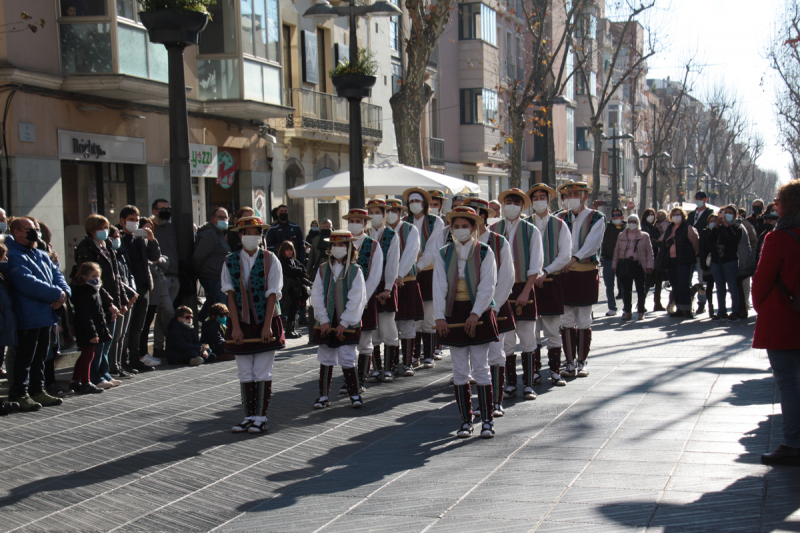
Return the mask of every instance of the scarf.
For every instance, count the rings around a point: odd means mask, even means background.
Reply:
[[[561,221],[552,215],[548,215],[548,220],[545,229],[542,233],[543,243],[543,251],[544,257],[543,268],[548,266],[557,258],[559,251],[558,245],[560,233],[562,225]]]
[[[445,315],[451,316],[457,290],[458,280],[458,262],[459,256],[455,243],[451,243],[439,250],[439,252],[445,264],[445,271],[448,284]],[[470,299],[473,304],[477,295],[478,286],[480,281],[480,276],[481,262],[485,257],[489,246],[473,240],[473,245],[470,252],[470,256],[466,259],[465,274],[465,279]],[[477,249],[480,253],[475,253]]]
[[[330,262],[326,262],[320,267],[325,297],[326,311],[332,327],[338,326],[339,320],[347,305],[349,291],[358,272],[359,266],[352,264],[344,265],[338,278],[334,280],[334,272]]]
[[[791,215],[785,216],[779,219],[775,227],[776,230],[796,228],[800,228],[800,214]]]
[[[513,261],[515,269],[515,282],[525,282],[527,279],[527,273],[530,262],[530,240],[533,233],[533,225],[525,220],[519,219],[517,228],[512,243],[511,241]],[[491,227],[493,231],[507,237],[507,222],[505,218]]]
[[[400,252],[402,256],[406,246],[407,241],[413,225],[407,222],[402,222],[398,230],[392,230],[396,232],[399,238],[400,244]],[[417,273],[416,264],[415,262],[408,274],[410,276],[416,276]],[[387,226],[386,230],[390,230],[392,229]],[[400,273],[401,275],[404,273]]]
[[[244,323],[250,324],[254,317],[259,325],[264,322],[266,315],[266,306],[267,300],[265,296],[270,269],[272,253],[259,249],[248,279],[246,284],[241,272],[241,260],[240,255],[243,251],[241,250],[230,254],[226,261],[233,282],[238,307],[241,311],[240,319]],[[276,304],[276,312],[280,313],[279,308]],[[266,260],[268,256],[271,260]]]

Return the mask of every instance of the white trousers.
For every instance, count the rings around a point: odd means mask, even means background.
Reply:
[[[485,343],[476,346],[460,347],[450,347],[450,352],[453,365],[454,385],[463,385],[469,383],[471,375],[478,385],[489,385],[491,381],[489,366],[488,354],[490,343]]]
[[[332,348],[321,344],[318,348],[318,362],[323,365],[328,366],[334,366],[339,365],[343,368],[354,368],[357,360],[357,356],[356,345],[346,345],[336,348]]]
[[[235,355],[238,369],[238,378],[240,382],[272,381],[272,371],[276,352],[275,350],[251,355]]]
[[[416,327],[415,325],[417,322],[409,320],[405,320],[403,321],[397,321],[396,323],[398,331],[399,339],[414,339],[416,335]]]
[[[378,328],[372,332],[372,339],[373,345],[383,344],[387,346],[398,346],[398,327],[395,321],[395,313],[384,312],[378,314]]]
[[[546,316],[540,316],[536,322],[535,336],[538,343],[549,348],[557,348],[562,346],[562,342],[560,333],[560,329],[562,321],[562,315],[548,315]],[[544,337],[544,342],[539,342],[542,336]]]
[[[491,342],[489,345],[489,351],[488,356],[490,365],[505,365],[504,340],[506,333],[499,333],[499,341]],[[513,332],[507,332],[509,333],[513,335]]]
[[[371,354],[373,350],[373,333],[379,330],[378,329],[370,331],[362,331],[360,339],[358,345],[357,354]]]
[[[424,313],[424,319],[420,321],[416,321],[415,324],[417,332],[426,333],[434,333],[435,331],[434,308],[433,301],[423,301]]]
[[[578,329],[589,329],[592,325],[592,306],[570,306],[566,305],[564,314],[561,318],[561,326],[565,328],[572,328],[577,326]]]
[[[535,325],[535,321],[529,320],[524,321],[516,321],[516,331],[506,332],[504,336],[504,349],[506,355],[512,355],[515,351],[517,343],[517,338],[519,336],[520,352],[533,352],[536,348]]]

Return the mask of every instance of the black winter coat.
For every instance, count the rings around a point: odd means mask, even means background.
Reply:
[[[110,261],[88,234],[78,245],[75,249],[75,264],[78,266],[86,262],[96,262],[101,268],[101,278],[102,284],[100,293],[106,318],[109,319],[108,309],[111,303],[119,309],[123,305],[127,304],[128,298],[119,275],[119,269],[114,250],[108,240],[101,244],[107,251]]]
[[[119,250],[124,256],[137,287],[138,293],[146,295],[153,287],[148,261],[157,262],[161,256],[161,252],[157,240],[149,241],[143,237],[134,237],[133,235],[122,232],[122,245]]]
[[[622,224],[619,226],[614,225],[613,222],[609,222],[604,233],[601,249],[601,258],[609,261],[613,260],[616,243],[621,232],[627,229],[627,223],[623,220]]]
[[[716,226],[710,233],[708,241],[712,262],[722,264],[730,262],[738,261],[738,250],[742,235],[744,230],[740,227],[732,226],[727,227],[723,226]]]
[[[99,345],[113,338],[107,327],[105,314],[102,303],[100,293],[91,286],[85,285],[72,285],[72,293],[71,300],[75,309],[74,325],[76,344],[81,348],[95,344],[89,341],[95,337],[99,337]]]
[[[225,342],[222,325],[220,325],[216,318],[209,318],[203,322],[201,330],[201,343],[206,344],[213,348],[216,347]]]
[[[200,355],[201,345],[193,328],[188,328],[181,324],[176,317],[173,317],[168,326],[168,330],[166,338],[166,346],[165,350],[168,359],[182,355],[190,355],[190,357],[196,357]]]

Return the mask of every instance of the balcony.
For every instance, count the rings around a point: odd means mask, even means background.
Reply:
[[[431,138],[423,138],[423,156],[424,166],[429,167],[445,167],[445,159],[444,152],[445,142],[443,139]]]
[[[294,113],[285,119],[285,128],[297,130],[295,135],[309,138],[324,140],[336,140],[346,144],[349,136],[349,104],[347,100],[330,94],[304,89],[287,89],[284,94],[284,105],[295,109]],[[362,135],[367,143],[372,140],[376,145],[382,138],[382,107],[362,102]]]

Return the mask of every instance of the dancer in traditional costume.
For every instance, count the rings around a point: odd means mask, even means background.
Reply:
[[[274,254],[262,248],[262,232],[270,227],[256,217],[242,217],[232,230],[240,233],[243,248],[228,255],[221,273],[221,290],[228,295],[228,308],[230,312],[230,325],[226,332],[225,356],[236,356],[244,416],[244,421],[232,428],[233,433],[261,433],[267,430],[267,414],[272,388],[272,372],[276,351],[285,347],[285,337],[279,310],[276,306],[282,295],[283,276],[280,262]]]
[[[379,245],[384,257],[384,266],[382,276],[375,290],[375,297],[377,301],[378,327],[372,333],[373,352],[372,357],[374,371],[367,377],[367,381],[374,382],[380,381],[383,375],[383,367],[381,357],[381,343],[385,346],[386,369],[389,370],[391,365],[391,354],[394,350],[399,352],[397,326],[395,318],[398,308],[398,273],[400,265],[401,254],[400,239],[393,229],[385,226],[386,202],[381,199],[374,199],[367,203],[368,213],[370,217],[370,237]],[[359,377],[363,379],[361,371],[361,358],[359,355]],[[369,372],[368,365],[365,372]]]
[[[565,309],[561,324],[562,328],[561,333],[567,363],[565,368],[561,370],[561,375],[568,377],[586,377],[589,373],[586,367],[592,336],[592,308],[599,300],[599,275],[597,254],[602,242],[606,224],[602,213],[585,206],[592,189],[586,182],[570,182],[559,187],[559,193],[566,209],[557,216],[570,228],[572,240],[571,257],[563,270],[562,286]]]
[[[429,213],[430,214],[444,218],[444,203],[447,198],[443,191],[435,189],[431,190],[427,190],[431,198]]]
[[[432,199],[429,192],[420,188],[410,188],[403,192],[404,200],[411,212],[404,220],[414,225],[418,230],[420,237],[420,248],[416,265],[417,276],[424,305],[424,318],[416,323],[416,333],[414,346],[416,357],[421,360],[420,368],[426,369],[435,367],[434,358],[435,328],[433,313],[433,267],[435,255],[444,244],[443,235],[444,223],[441,218],[429,213],[429,207]],[[414,376],[414,368],[404,368],[404,375],[409,376]]]
[[[314,403],[314,409],[321,409],[330,405],[329,398],[333,367],[338,364],[342,367],[349,396],[353,407],[360,408],[363,404],[356,370],[357,348],[361,335],[361,317],[367,302],[367,296],[362,268],[357,264],[358,252],[352,243],[356,240],[349,230],[336,230],[325,241],[330,243],[328,260],[319,267],[311,292],[311,301],[319,327],[314,329],[312,340],[319,345],[317,357],[320,364],[319,383],[320,396]]]
[[[442,244],[446,243],[449,235],[449,228],[446,221],[444,218],[444,213],[445,203],[447,199],[443,191],[435,189],[433,190],[427,190],[431,197],[430,215],[432,214],[443,218],[445,225],[443,232]],[[438,341],[434,343],[433,357],[434,361],[442,359],[442,346]],[[420,343],[415,341],[415,359],[419,359],[421,355],[421,350]]]
[[[543,274],[533,283],[539,317],[536,323],[536,331],[537,347],[534,353],[534,383],[540,383],[542,363],[541,358],[542,345],[537,340],[543,335],[547,350],[551,384],[562,387],[567,384],[560,374],[562,343],[560,328],[564,307],[561,270],[565,267],[570,258],[572,241],[569,229],[561,219],[551,214],[549,208],[550,203],[557,194],[556,190],[540,182],[528,190],[527,195],[531,198],[534,214],[530,219],[541,233],[543,242]]]
[[[490,343],[499,340],[496,318],[491,306],[497,279],[497,267],[494,255],[489,245],[478,242],[476,231],[483,224],[483,220],[472,208],[461,206],[447,214],[453,233],[453,242],[441,248],[435,259],[434,309],[437,337],[444,345],[448,345],[453,363],[454,385],[455,394],[462,421],[457,437],[465,438],[473,433],[470,373],[477,384],[481,419],[481,437],[490,438],[494,436],[492,380],[490,375],[488,354]]]
[[[497,319],[499,337],[498,341],[490,343],[489,352],[489,361],[493,392],[493,417],[500,417],[504,416],[503,400],[505,369],[504,336],[509,331],[513,336],[515,327],[514,314],[510,305],[507,301],[514,284],[514,268],[512,252],[507,240],[501,235],[487,229],[486,220],[495,216],[495,212],[490,208],[488,203],[485,199],[471,197],[466,199],[464,206],[473,208],[483,220],[485,224],[478,226],[478,241],[489,246],[493,253],[497,262],[497,280],[495,288],[492,309]]]
[[[530,220],[521,218],[521,212],[530,208],[530,197],[524,192],[515,188],[502,192],[497,198],[503,207],[503,219],[491,226],[491,230],[504,236],[510,244],[514,266],[514,284],[509,298],[515,313],[515,334],[508,332],[504,335],[505,367],[505,398],[515,397],[517,389],[516,356],[517,336],[519,339],[523,373],[523,396],[527,399],[535,399],[534,382],[534,353],[536,349],[535,324],[537,317],[537,305],[533,288],[534,282],[541,273],[543,259],[541,234]]]

